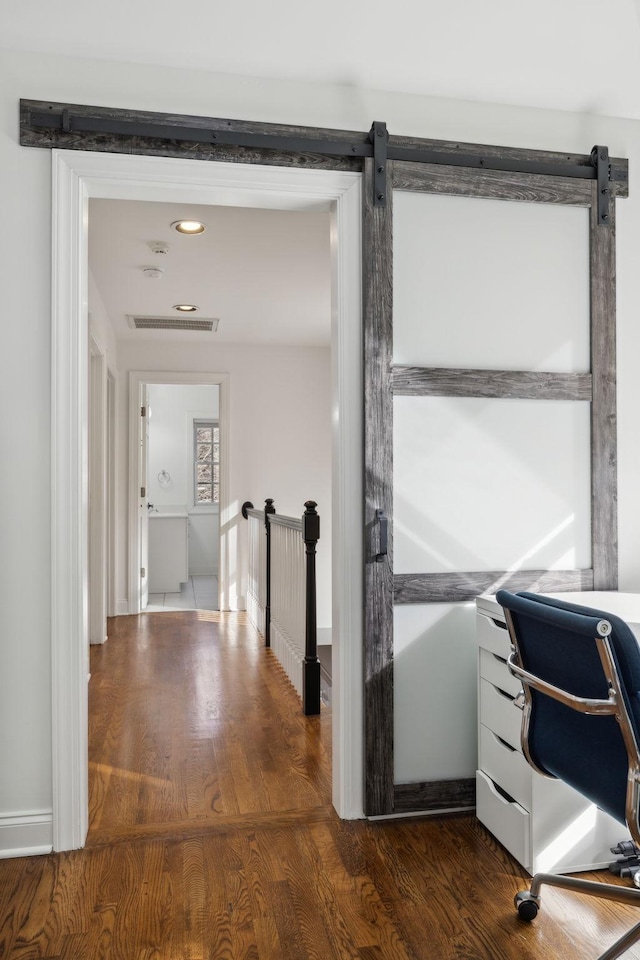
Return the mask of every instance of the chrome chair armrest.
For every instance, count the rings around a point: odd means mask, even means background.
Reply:
[[[516,653],[512,652],[507,661],[508,668],[512,674],[532,688],[579,712],[590,715],[615,714],[617,710],[617,701],[615,693],[611,688],[608,700],[583,698],[574,695],[545,681],[525,670],[516,661]]]

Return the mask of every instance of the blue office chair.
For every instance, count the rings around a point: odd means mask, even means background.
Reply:
[[[605,612],[530,593],[513,594],[502,589],[496,596],[503,609],[514,649],[508,662],[509,669],[523,684],[525,699],[522,726],[522,747],[529,764],[542,775],[562,780],[628,828],[636,845],[640,849],[639,801],[640,794],[640,644],[623,620]],[[520,917],[527,922],[533,920],[539,910],[541,885],[546,884],[585,894],[640,906],[640,890],[567,876],[541,873],[534,875],[529,890],[519,892],[514,901]],[[640,938],[640,922],[600,956],[599,960],[614,960]]]

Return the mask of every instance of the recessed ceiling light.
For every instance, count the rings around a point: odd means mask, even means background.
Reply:
[[[190,312],[194,312],[198,310],[198,306],[191,304],[177,304],[172,308],[180,312],[184,312],[185,313]]]
[[[206,229],[205,224],[196,220],[183,219],[171,223],[171,227],[179,233],[189,235],[195,235],[202,234]]]

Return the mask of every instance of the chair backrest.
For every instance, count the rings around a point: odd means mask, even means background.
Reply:
[[[620,682],[618,715],[587,715],[529,687],[528,723],[523,724],[523,746],[532,763],[542,771],[567,783],[623,824],[627,822],[634,837],[639,834],[637,785],[629,784],[629,770],[640,770],[637,745],[640,741],[640,645],[628,625],[619,618],[606,612],[531,593],[514,594],[501,590],[495,597],[510,615],[512,639],[523,669],[558,688],[580,698],[608,700],[609,686],[597,644],[599,622],[606,620],[612,629],[605,641]]]

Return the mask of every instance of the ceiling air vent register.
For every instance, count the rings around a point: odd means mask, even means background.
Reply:
[[[219,318],[190,318],[186,316],[178,317],[170,316],[166,317],[156,316],[127,315],[129,326],[135,329],[171,330],[215,332],[218,328]]]

